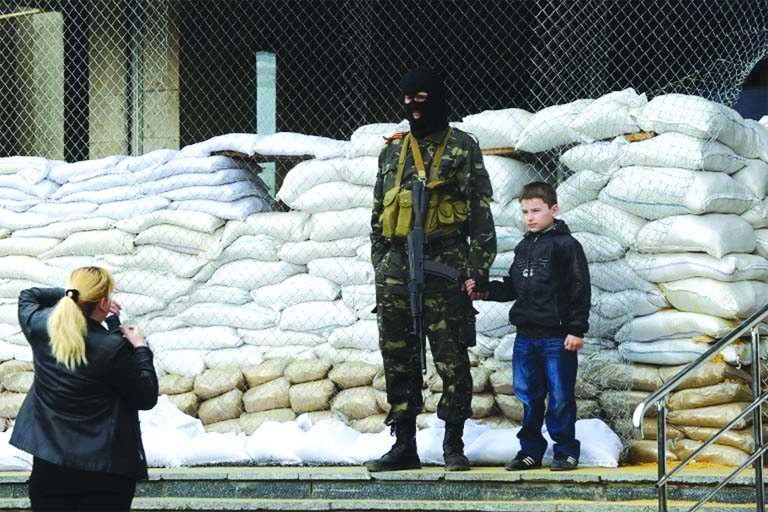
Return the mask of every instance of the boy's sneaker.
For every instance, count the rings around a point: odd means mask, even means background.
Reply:
[[[572,456],[561,456],[561,455],[554,458],[550,468],[551,471],[567,471],[574,470],[578,468],[578,460]]]
[[[508,471],[518,471],[536,469],[541,467],[541,461],[536,461],[531,457],[521,452],[518,452],[514,459],[505,465],[505,469]]]

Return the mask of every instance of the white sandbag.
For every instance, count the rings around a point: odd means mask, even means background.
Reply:
[[[37,181],[46,177],[49,171],[49,163],[47,159],[41,157],[21,156],[8,157],[0,158],[0,175],[15,174],[22,174],[27,179]]]
[[[339,258],[322,258],[313,260],[307,263],[307,268],[310,275],[324,278],[340,285],[359,285],[373,283],[374,271],[372,264],[357,259],[353,257],[341,257]]]
[[[508,204],[512,199],[517,198],[520,194],[524,185],[530,182],[543,180],[541,175],[534,166],[511,158],[499,156],[484,156],[483,160],[491,182],[493,190],[493,200],[503,204]]]
[[[609,173],[617,168],[621,166],[621,159],[628,147],[629,143],[622,138],[610,142],[604,141],[578,145],[564,152],[560,157],[560,162],[574,172],[587,171],[587,170],[602,173]]]
[[[137,316],[152,313],[158,313],[165,310],[167,303],[155,297],[140,293],[121,292],[114,292],[114,298],[122,307],[125,313],[131,316]]]
[[[205,363],[202,357],[208,350],[155,350],[154,357],[154,362],[157,368],[168,373],[194,377],[202,373],[205,369]]]
[[[340,287],[335,283],[327,279],[307,274],[297,274],[277,284],[265,286],[251,291],[250,295],[255,303],[278,311],[295,304],[311,301],[333,301],[339,297]]]
[[[378,170],[378,157],[370,156],[361,156],[363,157],[352,158],[348,160],[342,180],[350,183],[372,187],[374,186],[377,178]]]
[[[58,219],[41,214],[33,213],[22,214],[5,209],[0,208],[0,228],[4,228],[13,231],[30,228],[44,226],[52,223]]]
[[[47,259],[46,263],[52,267],[65,270],[68,273],[77,268],[89,266],[101,266],[111,271],[116,271],[118,268],[104,261],[104,256],[97,257],[81,256],[61,256],[53,258]],[[115,258],[122,257],[124,256],[113,256]]]
[[[8,280],[4,279],[0,281],[0,298],[13,299],[17,299],[22,290],[35,287],[47,287],[46,284],[23,279],[12,279]],[[0,339],[5,337],[0,333]],[[18,330],[18,326],[16,326],[17,332]]]
[[[579,458],[579,465],[586,467],[603,467],[614,468],[618,467],[620,456],[624,449],[623,442],[615,432],[602,420],[595,418],[578,420],[575,424],[575,436],[581,443],[581,450]],[[550,464],[554,456],[554,443],[548,433],[543,433],[549,444],[542,461],[546,465]]]
[[[669,305],[662,293],[658,290],[646,291],[630,289],[614,293],[602,293],[596,297],[593,296],[592,305],[592,311],[601,316],[607,318],[617,318],[622,317],[630,313],[635,316],[649,315]]]
[[[236,434],[212,432],[207,432],[191,439],[181,451],[179,458],[180,465],[187,466],[209,465],[213,464],[250,462],[251,460],[246,449],[246,443],[247,437],[243,434]]]
[[[243,343],[236,330],[230,327],[217,326],[219,327],[193,327],[177,329],[165,332],[158,332],[147,337],[148,344],[155,351],[176,351],[184,349],[209,350],[238,347]]]
[[[622,134],[640,131],[637,123],[629,116],[629,112],[635,109],[643,107],[647,102],[646,94],[638,94],[631,88],[615,91],[604,95],[596,99],[579,113],[570,123],[569,128],[577,132],[588,140],[597,140],[611,138]]]
[[[231,133],[220,135],[198,143],[189,145],[182,148],[176,158],[199,158],[206,157],[217,151],[233,151],[247,155],[252,155],[254,146],[264,135],[249,133]]]
[[[25,256],[7,256],[0,258],[0,278],[11,279],[22,279],[44,283],[50,286],[61,286],[66,278],[66,274],[60,270],[45,263],[36,258]]]
[[[126,186],[116,186],[108,189],[95,191],[82,191],[70,194],[66,196],[59,198],[58,202],[62,203],[81,202],[86,202],[102,204],[118,201],[123,201],[135,198],[141,193],[138,187],[128,185]]]
[[[310,427],[300,439],[300,443],[295,449],[296,455],[306,464],[351,464],[356,462],[349,450],[353,445],[355,441],[361,434],[341,421],[333,419],[318,422]]]
[[[124,269],[138,269],[151,270],[170,273],[182,278],[192,278],[209,260],[190,254],[186,254],[154,245],[139,245],[132,254],[124,255],[107,255],[103,257],[103,262],[108,265],[114,266]],[[54,264],[50,259],[49,263]]]
[[[571,234],[581,244],[588,262],[602,262],[616,260],[622,257],[625,252],[621,244],[612,238],[594,233],[584,232],[575,232]]]
[[[680,280],[695,277],[703,277],[723,281],[734,281],[751,280],[768,281],[768,260],[760,256],[751,254],[729,254],[719,258],[699,253],[667,253],[647,254],[631,252],[626,255],[626,260],[629,265],[639,276],[648,281],[657,283]]]
[[[635,318],[620,329],[615,336],[615,340],[620,343],[625,341],[644,342],[670,338],[693,338],[707,336],[715,339],[719,339],[735,328],[738,322],[704,314],[670,310],[666,310]]]
[[[731,174],[746,166],[747,160],[733,152],[730,148],[714,140],[704,140],[680,133],[666,132],[646,140],[630,143],[620,159],[621,167],[638,166],[683,168],[693,170],[718,171]]]
[[[193,286],[193,282],[188,279],[184,279],[166,275],[152,270],[140,270],[128,270],[115,274],[115,279],[119,286],[120,292],[126,292],[139,293],[156,297],[166,302],[186,294],[190,292]]]
[[[306,302],[287,307],[282,313],[279,324],[280,329],[290,331],[313,332],[330,331],[336,328],[353,324],[357,319],[347,306],[341,301],[316,301],[312,302]]]
[[[523,232],[519,229],[515,227],[496,226],[497,252],[513,251],[516,246],[523,239]]]
[[[644,219],[623,210],[599,201],[590,201],[562,214],[561,218],[565,221],[573,232],[584,231],[599,234],[616,240],[626,248],[634,245],[638,234],[646,223]]]
[[[142,441],[146,453],[148,467],[177,467],[180,463],[178,458],[182,448],[193,438],[206,433],[200,420],[187,415],[174,406],[167,395],[161,395],[155,407],[148,411],[139,411]]]
[[[489,110],[463,117],[462,122],[459,128],[476,137],[481,149],[510,148],[516,147],[519,136],[533,117],[533,114],[524,110],[515,108],[497,110]]]
[[[369,238],[367,239],[369,240],[359,247],[358,247],[356,251],[356,255],[357,259],[371,263],[372,263],[371,257],[372,245]]]
[[[316,159],[308,160],[299,163],[288,171],[276,196],[281,201],[289,205],[305,192],[322,183],[344,181],[347,174],[347,168],[351,161],[344,158],[334,158],[336,159],[320,160]]]
[[[226,348],[211,350],[207,352],[203,355],[204,364],[209,368],[217,368],[238,367],[242,368],[261,364],[264,360],[263,350],[252,345],[230,348]]]
[[[307,240],[309,233],[308,221],[310,217],[306,212],[263,212],[251,215],[243,221],[234,221],[226,224],[222,238],[222,243],[224,247],[242,235],[266,235],[285,241],[298,241]]]
[[[691,278],[682,280],[659,284],[672,306],[680,310],[707,314],[724,318],[737,319],[747,318],[764,305],[768,296],[768,283],[753,281],[723,282],[705,278]]]
[[[14,188],[2,187],[0,190],[0,199],[4,200],[8,199],[16,201],[29,201],[36,202],[40,200],[39,198],[35,196]]]
[[[28,471],[32,470],[33,464],[33,456],[30,454],[15,447],[9,443],[13,430],[11,426],[7,431],[0,433],[0,471]]]
[[[184,322],[175,315],[169,316],[160,315],[159,317],[150,312],[150,314],[143,316],[131,318],[131,323],[138,325],[144,335],[147,336],[159,332],[163,332],[175,330],[187,326]]]
[[[472,304],[478,312],[476,319],[476,331],[488,336],[500,337],[515,331],[515,327],[510,324],[509,319],[509,311],[512,303],[508,303],[489,301],[476,301]]]
[[[252,182],[247,180],[243,180],[220,185],[186,185],[176,189],[167,191],[160,194],[161,196],[173,201],[198,200],[208,200],[226,202],[230,202],[251,196],[258,196],[262,195],[262,190]]]
[[[514,458],[520,450],[520,443],[517,436],[520,427],[512,429],[490,429],[484,432],[475,439],[471,444],[467,444],[465,454],[473,465],[485,465],[500,466],[506,464]]]
[[[103,218],[90,218],[71,221],[55,222],[44,226],[15,230],[13,234],[14,238],[52,238],[63,239],[74,233],[82,231],[101,230],[108,230],[116,225],[111,219]]]
[[[91,214],[96,217],[106,217],[111,219],[120,220],[128,218],[132,216],[146,214],[169,206],[169,200],[158,196],[149,196],[147,197],[140,197],[123,201],[116,201],[109,203],[102,204]]]
[[[25,238],[9,237],[11,238],[0,239],[0,256],[10,256],[14,255],[25,256],[37,256],[54,248],[61,241],[56,238]]]
[[[87,160],[59,166],[51,168],[48,173],[48,178],[57,183],[63,184],[69,181],[73,176],[88,176],[90,177],[104,174],[104,171],[112,167],[126,157],[125,155],[115,155],[95,160]]]
[[[225,202],[221,202],[214,200],[188,200],[174,201],[168,205],[168,209],[189,210],[205,212],[223,219],[232,220],[243,220],[254,213],[271,211],[272,208],[268,200],[258,197],[244,197],[244,198],[232,201]]]
[[[4,175],[0,174],[0,187],[5,188],[9,188],[24,192],[29,195],[33,196],[37,200],[49,198],[58,188],[57,184],[51,181],[45,179],[37,180],[33,180],[27,179],[24,175],[20,174]]]
[[[756,204],[751,208],[743,213],[741,217],[749,223],[754,229],[759,229],[768,227],[768,198],[765,198]]]
[[[24,212],[27,214],[38,214],[56,218],[60,220],[69,221],[84,219],[97,210],[99,205],[95,203],[85,202],[66,203],[46,202],[38,202]]]
[[[569,128],[570,123],[594,101],[590,99],[582,99],[566,104],[553,106],[542,109],[534,114],[518,138],[516,149],[529,152],[542,152],[578,140],[578,134]]]
[[[58,201],[72,194],[91,191],[98,191],[117,187],[134,185],[135,181],[130,176],[122,174],[110,174],[98,175],[83,181],[66,183],[60,187],[50,195],[50,200]],[[103,202],[97,198],[95,202]]]
[[[494,351],[494,359],[505,362],[512,361],[514,345],[516,338],[516,334],[513,333],[502,336]]]
[[[326,337],[321,334],[316,334],[304,332],[282,330],[274,327],[272,328],[256,330],[244,329],[238,329],[238,333],[244,343],[266,348],[265,355],[271,358],[277,357],[267,348],[274,347],[311,347],[320,345],[326,342]]]
[[[328,342],[331,347],[339,349],[346,348],[371,351],[379,350],[379,339],[377,321],[373,320],[361,320],[349,326],[337,328],[329,335]]]
[[[308,223],[309,233],[309,239],[316,241],[329,241],[352,237],[367,236],[371,230],[371,208],[354,208],[349,210],[339,211],[322,212],[313,214]]]
[[[114,171],[121,173],[134,173],[152,166],[165,163],[178,156],[179,151],[174,149],[169,149],[163,148],[138,156],[132,156],[124,158],[114,166]]]
[[[572,209],[581,204],[591,201],[596,200],[600,191],[607,184],[610,177],[609,174],[586,170],[575,173],[559,185],[556,190],[557,194],[558,204],[561,212],[565,212]]]
[[[263,286],[279,283],[291,276],[304,272],[306,267],[291,264],[286,262],[264,262],[252,260],[240,260],[224,264],[216,270],[208,281],[208,285],[218,285],[229,286],[249,290],[257,289]]]
[[[515,199],[507,204],[503,204],[493,201],[491,203],[491,210],[493,217],[495,226],[499,226],[514,227],[520,230],[526,230],[526,226],[523,219],[519,200]]]
[[[626,311],[621,315],[613,317],[604,317],[595,310],[591,310],[589,317],[589,328],[586,334],[587,337],[600,339],[605,338],[612,338],[619,328],[634,317],[634,313],[630,311]]]
[[[147,245],[157,246],[182,253],[196,255],[210,251],[217,247],[219,238],[217,233],[207,233],[169,224],[160,224],[148,228],[137,235],[134,242],[136,246]]]
[[[280,132],[261,136],[254,144],[252,150],[256,154],[268,156],[296,156],[313,155],[319,158],[331,158],[345,155],[348,150],[348,142],[310,135],[288,132]]]
[[[733,149],[739,154],[748,158],[758,158],[761,153],[761,139],[759,128],[755,124],[746,123],[736,111],[724,105],[707,100],[701,97],[681,94],[666,94],[654,98],[643,108],[636,112],[636,120],[643,129],[660,133],[671,131],[679,132],[702,139],[717,139]]]
[[[278,256],[278,252],[283,242],[266,235],[246,235],[240,237],[227,246],[216,259],[217,263],[222,264],[234,261],[246,259],[275,262],[281,260]]]
[[[669,339],[647,342],[626,342],[619,345],[619,352],[623,358],[634,363],[640,363],[669,366],[684,364],[691,362],[709,349],[709,344],[701,342],[694,342],[690,337],[681,339]]]
[[[191,293],[182,299],[189,304],[204,303],[236,304],[240,305],[251,302],[251,296],[247,291],[238,288],[222,286],[201,286],[195,288]]]
[[[246,169],[233,168],[231,169],[223,169],[210,173],[187,173],[174,175],[152,181],[137,184],[144,195],[157,195],[178,189],[186,187],[218,186],[242,182],[247,182],[251,177]]]
[[[378,349],[374,351],[349,348],[334,348],[326,343],[313,348],[313,357],[329,361],[334,365],[344,363],[361,363],[379,366],[383,365],[381,353]]]
[[[183,152],[176,157],[164,164],[151,166],[140,171],[134,172],[132,176],[139,183],[153,181],[175,175],[179,174],[196,173],[211,173],[223,169],[239,168],[237,161],[229,157],[223,156],[213,156],[202,158],[187,157]]]
[[[209,214],[202,212],[175,210],[160,210],[147,214],[134,217],[120,221],[116,225],[117,228],[128,232],[137,234],[155,226],[163,224],[177,226],[196,231],[200,231],[206,233],[213,233],[219,228],[223,226],[225,222],[224,220]]]
[[[25,361],[33,361],[32,350],[30,346],[19,345],[5,341],[0,341],[0,361],[16,360]]]
[[[38,204],[38,200],[20,200],[0,199],[0,208],[10,210],[19,213],[23,213],[27,212],[30,208]]]
[[[371,284],[363,285],[349,285],[341,287],[341,297],[344,303],[361,319],[375,319],[375,314],[371,313],[376,301],[376,296],[375,285]]]
[[[752,206],[756,199],[749,189],[726,174],[718,172],[694,171],[684,169],[647,167],[626,167],[614,173],[609,183],[599,194],[600,200],[607,203],[644,218],[657,219],[674,215],[712,213],[730,213],[741,214]]]
[[[647,224],[638,233],[636,246],[638,251],[647,253],[690,252],[705,252],[717,258],[730,253],[750,253],[755,249],[756,241],[755,234],[749,223],[737,215],[717,214],[706,214],[704,215],[682,215],[665,218]]]
[[[352,208],[361,207],[371,208],[373,204],[373,188],[368,186],[356,185],[339,181],[318,184],[300,195],[294,201],[283,201],[292,208],[312,213],[319,212],[345,210]]]
[[[287,422],[265,421],[256,430],[252,435],[248,436],[246,443],[246,450],[252,461],[258,464],[294,465],[302,462],[301,458],[296,455],[295,450],[301,443],[304,432],[296,421]]]
[[[227,326],[236,328],[255,329],[263,329],[275,325],[277,318],[276,312],[271,309],[251,303],[243,305],[238,305],[211,303],[200,303],[192,305],[178,316],[189,325],[198,326]]]
[[[365,156],[378,156],[385,145],[385,137],[388,137],[398,132],[407,132],[409,128],[408,122],[405,120],[398,124],[390,123],[378,123],[361,126],[354,131],[350,139],[351,143],[349,154],[350,158]]]
[[[46,259],[58,256],[66,256],[70,255],[81,256],[87,256],[109,254],[129,254],[133,249],[133,236],[116,229],[111,229],[107,230],[98,230],[73,233],[60,243],[50,250],[40,254],[40,258]]]
[[[625,290],[633,289],[652,292],[658,291],[658,287],[654,284],[649,282],[637,275],[624,258],[605,262],[594,262],[589,264],[591,284],[603,290],[610,292],[619,292]]]
[[[489,270],[489,276],[494,277],[503,277],[509,275],[509,270],[514,260],[515,253],[513,249],[509,251],[501,252],[497,252],[493,262]]]
[[[761,256],[768,259],[768,229],[755,229],[756,245],[756,252]]]
[[[298,242],[287,242],[282,245],[278,251],[278,255],[281,260],[296,264],[303,265],[314,259],[334,257],[345,257],[356,256],[358,248],[367,243],[368,237],[356,237],[352,238],[344,238],[325,242],[321,242],[309,240]]]

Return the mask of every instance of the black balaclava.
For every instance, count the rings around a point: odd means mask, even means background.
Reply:
[[[416,138],[420,138],[448,127],[448,118],[445,86],[441,78],[433,70],[426,68],[414,68],[404,74],[400,81],[401,96],[400,98],[410,125],[410,130]],[[415,97],[418,92],[424,92],[428,93],[427,101],[421,102],[412,101],[409,105],[404,103],[404,95]],[[421,113],[420,119],[414,119],[412,113],[417,110]]]

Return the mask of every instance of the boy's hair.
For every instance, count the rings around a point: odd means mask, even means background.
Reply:
[[[530,182],[523,187],[519,200],[521,201],[527,199],[534,199],[539,198],[550,208],[557,204],[557,194],[555,189],[548,183],[540,181]]]

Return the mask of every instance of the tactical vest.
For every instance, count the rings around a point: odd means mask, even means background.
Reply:
[[[424,226],[426,233],[429,234],[440,231],[451,235],[459,230],[468,217],[468,208],[465,200],[453,197],[440,188],[448,182],[437,177],[443,153],[453,129],[448,128],[442,141],[435,152],[430,169],[428,181],[418,142],[413,137],[411,133],[404,139],[399,157],[394,186],[384,194],[382,214],[379,219],[382,225],[382,233],[385,238],[406,237],[413,227],[413,194],[411,189],[401,187],[401,183],[409,147],[412,151],[417,174],[413,179],[426,180],[425,187],[431,191]]]

